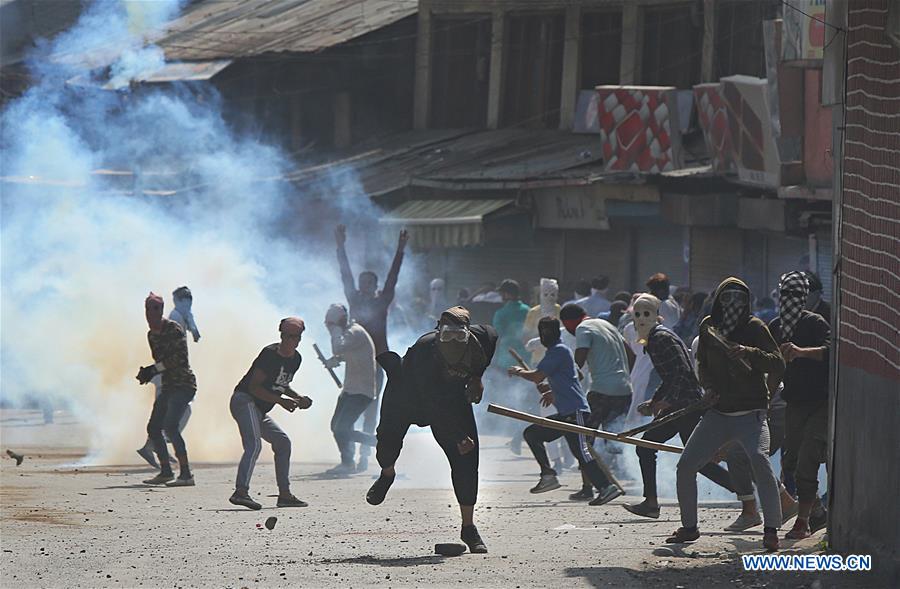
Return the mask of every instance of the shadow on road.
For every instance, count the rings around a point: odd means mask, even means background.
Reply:
[[[408,567],[424,565],[432,565],[444,561],[447,557],[436,555],[430,555],[414,557],[383,558],[367,555],[341,559],[323,559],[321,562],[325,564],[356,564],[373,565],[385,567]]]

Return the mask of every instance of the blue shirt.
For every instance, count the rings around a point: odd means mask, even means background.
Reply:
[[[560,342],[546,350],[544,357],[536,368],[546,375],[553,393],[555,407],[559,415],[569,415],[579,411],[590,411],[587,402],[577,376],[577,372],[573,355],[570,349]]]

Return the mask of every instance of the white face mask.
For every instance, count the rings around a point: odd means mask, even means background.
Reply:
[[[659,300],[655,297],[651,295],[641,295],[632,306],[633,310],[633,320],[638,336],[639,343],[646,345],[649,334],[652,328],[658,324],[659,304]]]
[[[541,278],[540,289],[540,303],[541,311],[544,316],[555,316],[556,312],[556,305],[558,301],[558,295],[559,289],[557,280],[548,278]]]

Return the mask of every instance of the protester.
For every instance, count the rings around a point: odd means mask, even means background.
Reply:
[[[355,472],[356,466],[354,460],[356,443],[372,447],[376,445],[376,436],[354,429],[354,424],[376,397],[376,381],[375,348],[370,336],[362,327],[348,318],[347,309],[341,304],[332,304],[326,313],[325,324],[331,337],[332,357],[325,361],[326,367],[333,369],[344,363],[345,370],[342,390],[338,398],[331,422],[331,429],[341,456],[341,463],[327,472],[340,475]]]
[[[610,307],[610,302],[607,297],[609,282],[608,276],[599,276],[591,279],[590,295],[574,302],[583,308],[590,318],[596,318],[602,313],[609,311]]]
[[[293,391],[290,384],[302,361],[301,355],[296,351],[306,326],[299,317],[287,317],[279,323],[280,342],[271,344],[263,348],[247,372],[235,387],[230,402],[230,412],[238,426],[244,451],[238,467],[234,492],[228,501],[233,504],[243,506],[257,511],[263,507],[249,496],[251,477],[262,446],[261,439],[266,441],[271,445],[274,455],[276,480],[279,492],[276,506],[281,507],[306,507],[307,503],[297,498],[291,493],[289,475],[291,448],[290,439],[268,414],[276,404],[291,412],[298,408],[307,410],[312,404],[312,400]]]
[[[400,231],[396,251],[383,288],[379,293],[378,289],[378,277],[373,271],[360,272],[357,290],[346,251],[346,226],[338,225],[335,232],[338,259],[343,287],[349,306],[349,316],[365,329],[372,338],[377,355],[388,350],[386,327],[388,310],[394,298],[397,281],[409,235],[405,229]],[[379,369],[376,376],[376,400],[365,410],[363,430],[369,434],[374,434],[377,420],[377,399],[382,387],[383,375]],[[362,446],[357,470],[364,471],[368,468],[368,458],[370,450],[367,446]]]
[[[656,297],[660,302],[660,315],[663,319],[662,324],[670,329],[674,327],[680,319],[682,310],[678,304],[670,295],[670,282],[666,274],[660,273],[656,273],[649,278],[646,283],[649,293]]]
[[[638,342],[646,348],[646,352],[662,382],[652,395],[651,400],[641,404],[638,409],[641,414],[662,418],[669,414],[699,401],[701,397],[699,385],[693,369],[690,353],[679,337],[670,329],[661,324],[662,319],[659,315],[660,301],[653,295],[641,294],[633,305],[634,325],[638,335]],[[640,446],[635,449],[639,459],[644,489],[644,502],[623,507],[630,512],[643,517],[658,518],[660,514],[657,492],[656,466],[657,450]],[[658,442],[665,442],[678,434],[685,445],[700,421],[702,413],[694,412],[649,430],[643,435],[643,439]],[[699,472],[724,488],[731,490],[730,481],[726,470],[708,460],[699,466]]]
[[[681,339],[688,346],[697,335],[699,323],[704,316],[702,315],[703,305],[708,295],[704,292],[698,292],[690,295],[686,300],[686,304],[683,310],[681,317],[672,329]]]
[[[526,353],[523,334],[525,321],[530,308],[520,300],[520,288],[518,283],[511,279],[506,279],[500,284],[499,291],[503,297],[504,305],[495,312],[491,323],[496,330],[499,337],[497,353],[494,357],[494,366],[499,372],[504,372],[509,368],[518,364],[508,349],[512,349],[524,358]],[[509,443],[511,451],[518,456],[521,452],[522,434],[523,428],[516,425]],[[518,392],[520,396],[527,393],[514,389],[510,392],[514,395]],[[529,397],[517,399],[523,403],[527,403]]]
[[[558,302],[559,288],[557,280],[550,278],[540,278],[539,304],[529,310],[526,316],[523,328],[523,337],[526,342],[538,336],[538,322],[543,317],[559,318],[560,306]],[[543,346],[533,347],[531,361],[535,365],[543,356]]]
[[[178,425],[197,391],[196,379],[189,364],[187,343],[184,331],[178,323],[163,317],[163,298],[151,292],[145,301],[145,313],[149,328],[147,336],[154,364],[141,367],[136,378],[140,384],[148,384],[156,375],[161,375],[160,393],[155,400],[147,428],[147,432],[158,458],[160,473],[143,483],[155,485],[165,484],[173,487],[194,486],[195,482],[189,464],[186,446]],[[175,481],[163,431],[172,442],[180,470],[179,477]]]
[[[429,305],[428,316],[432,321],[436,321],[442,311],[447,308],[447,303],[445,289],[445,281],[440,278],[433,278],[429,284]]]
[[[779,317],[772,321],[769,327],[787,364],[784,374],[784,389],[782,396],[787,404],[785,417],[786,423],[784,469],[793,475],[796,482],[799,505],[797,518],[792,529],[784,537],[791,539],[801,539],[810,536],[810,515],[817,499],[819,465],[825,462],[828,424],[828,389],[831,334],[828,322],[824,317],[805,308],[809,294],[809,282],[803,272],[788,272],[781,277],[779,288]]]
[[[632,385],[632,400],[626,418],[626,423],[636,423],[645,418],[638,412],[637,408],[651,397],[656,387],[651,388],[651,379],[656,380],[652,362],[649,355],[645,353],[645,346],[639,341],[640,337],[636,329],[633,315],[634,311],[633,305],[643,293],[634,293],[627,316],[623,317],[627,322],[621,330],[625,341],[635,358],[630,374],[630,378]]]
[[[174,308],[169,315],[169,320],[178,324],[186,335],[189,330],[193,337],[194,342],[198,342],[201,336],[195,322],[191,311],[192,303],[192,294],[188,286],[181,286],[173,291]],[[153,443],[148,436],[143,447],[137,450],[138,454],[154,468],[160,468],[153,454]],[[178,425],[179,432],[183,432],[190,418],[192,412],[189,402]],[[156,398],[161,394],[161,375],[157,374],[151,381],[154,385]],[[172,441],[166,438],[167,443]]]
[[[769,432],[766,420],[769,397],[766,376],[780,379],[784,369],[784,361],[766,326],[750,314],[750,293],[745,283],[735,278],[727,278],[716,288],[711,314],[700,323],[697,359],[699,380],[712,407],[705,414],[687,442],[676,469],[677,490],[682,526],[666,541],[681,542],[696,540],[700,535],[697,525],[697,472],[704,466],[728,443],[738,442],[749,456],[763,511],[764,524],[763,547],[768,550],[777,550],[779,545],[777,531],[782,519],[778,485],[769,458]]]
[[[553,405],[558,411],[548,419],[585,426],[589,417],[589,407],[578,380],[574,357],[571,351],[561,343],[560,322],[556,318],[544,317],[538,322],[541,342],[547,350],[543,359],[533,371],[517,366],[508,369],[509,376],[517,376],[538,384],[548,379],[550,387],[542,395],[542,405]],[[588,446],[593,444],[593,439],[582,434],[566,433],[534,424],[525,428],[524,437],[541,469],[541,475],[538,484],[531,489],[531,493],[541,493],[560,488],[557,473],[550,465],[544,444],[564,436],[571,451],[578,461],[581,469],[600,491],[600,497],[591,504],[602,505],[623,494],[623,490],[612,483],[591,454]]]
[[[607,431],[616,431],[618,424],[629,409],[632,397],[629,351],[621,334],[607,321],[600,319],[591,319],[579,305],[566,305],[559,315],[567,333],[574,335],[576,340],[574,358],[577,365],[583,368],[586,362],[590,371],[590,388],[587,396],[590,412],[589,426]],[[582,490],[570,495],[570,499],[593,501],[593,489],[590,481],[583,478]]]
[[[618,324],[622,317],[626,312],[628,305],[629,304],[618,299],[611,302],[609,311],[605,313],[602,313],[598,316],[609,323],[618,330]]]
[[[563,307],[568,304],[574,304],[578,301],[587,297],[591,294],[591,283],[585,279],[580,279],[574,284],[573,298],[563,303]]]
[[[804,274],[807,280],[809,287],[809,293],[806,304],[806,309],[823,317],[830,326],[831,320],[831,306],[824,298],[823,286],[821,281],[816,273],[811,271],[805,271]]]
[[[460,509],[462,522],[461,537],[472,553],[486,553],[487,549],[473,522],[474,506],[477,500],[479,440],[472,404],[480,402],[484,391],[482,376],[493,358],[498,340],[497,332],[490,326],[470,324],[469,311],[462,307],[453,307],[442,313],[436,329],[420,337],[402,359],[394,352],[381,353],[377,359],[388,375],[377,435],[377,457],[382,472],[365,497],[374,506],[382,503],[395,478],[395,465],[410,425],[430,426],[434,437],[450,462],[452,483]]]

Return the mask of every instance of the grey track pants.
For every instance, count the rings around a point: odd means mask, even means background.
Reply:
[[[768,456],[769,446],[769,433],[765,410],[758,410],[741,416],[731,416],[709,409],[704,415],[691,435],[677,464],[677,493],[683,527],[692,528],[697,526],[697,472],[713,458],[720,448],[731,442],[739,443],[748,455],[760,498],[765,527],[780,528],[782,518],[778,484]]]
[[[262,446],[261,440],[266,440],[272,447],[274,455],[276,478],[277,485],[280,493],[290,492],[289,470],[291,451],[291,443],[287,435],[268,415],[263,413],[256,404],[253,396],[236,390],[231,397],[230,406],[231,413],[238,425],[243,445],[243,454],[239,464],[235,486],[236,490],[245,492],[249,490],[251,477]]]

